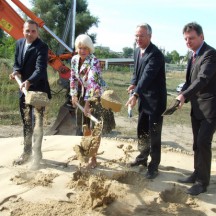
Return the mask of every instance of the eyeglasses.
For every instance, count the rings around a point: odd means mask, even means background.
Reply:
[[[136,39],[141,38],[145,38],[149,35],[147,34],[145,35],[135,35],[135,37]]]

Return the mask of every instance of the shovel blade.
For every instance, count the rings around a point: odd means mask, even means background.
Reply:
[[[175,99],[176,100],[173,100],[170,106],[168,106],[170,107],[166,109],[162,115],[162,116],[171,115],[177,110],[180,103],[180,101]]]

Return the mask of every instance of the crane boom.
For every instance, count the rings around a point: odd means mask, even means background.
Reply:
[[[58,37],[47,27],[42,19],[38,17],[30,10],[23,4],[18,0],[10,0],[22,10],[26,15],[37,23],[38,23],[39,27],[44,29],[50,34],[60,43],[70,52],[72,53],[73,52],[71,48],[69,47]]]
[[[16,40],[23,37],[23,33],[22,32],[24,20],[20,17],[8,3],[4,0],[0,0],[0,28],[6,32],[10,35]]]
[[[44,29],[48,32],[66,48],[70,53],[64,54],[63,55],[61,59],[61,55],[55,55],[53,51],[49,49],[49,58],[48,62],[51,67],[55,70],[59,72],[59,76],[64,79],[69,79],[70,75],[70,68],[69,68],[63,64],[62,60],[63,60],[71,58],[74,54],[71,48],[69,47],[50,30],[46,27],[43,20],[38,17],[24,5],[18,0],[11,0],[14,4],[24,12],[27,16],[33,20],[38,23],[39,27]],[[15,39],[17,40],[23,37],[23,32],[22,32],[24,21],[19,15],[6,1],[7,0],[0,0],[0,28],[1,28]]]

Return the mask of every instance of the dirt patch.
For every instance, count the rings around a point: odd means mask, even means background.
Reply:
[[[37,172],[23,171],[21,172],[20,172],[10,179],[11,181],[17,185],[27,184],[29,186],[45,186],[43,187],[51,186],[52,182],[53,184],[53,179],[57,177],[59,175],[55,173],[47,173]]]
[[[13,196],[6,201],[0,212],[6,212],[10,210],[10,215],[17,216],[26,215],[30,216],[37,215],[71,215],[72,211],[74,216],[90,214],[89,215],[135,215],[139,216],[144,215],[188,215],[189,212],[191,216],[200,215],[206,215],[197,209],[199,206],[196,199],[189,196],[184,192],[184,187],[174,185],[170,188],[166,189],[155,196],[151,191],[147,189],[148,181],[143,178],[142,174],[133,171],[119,172],[110,179],[100,173],[96,174],[93,174],[87,171],[77,171],[66,185],[69,189],[73,189],[73,191],[66,194],[67,199],[60,201],[49,201],[41,203],[35,203],[23,200],[23,199],[17,196]],[[30,186],[42,186],[46,187],[51,185],[53,180],[57,175],[52,174],[34,173],[21,173],[12,180],[16,183],[27,184]],[[133,193],[138,194],[145,201],[142,205],[138,205],[133,209]],[[132,201],[128,203],[129,199]]]
[[[91,135],[82,137],[80,145],[76,145],[74,148],[74,150],[77,156],[81,163],[86,163],[88,162],[90,157],[96,157],[98,150],[98,149],[100,145],[102,131],[103,125],[102,121],[98,123],[96,123],[91,133]]]
[[[153,180],[148,180],[144,177],[146,170],[144,167],[131,168],[127,164],[134,159],[137,154],[136,138],[131,138],[125,125],[130,125],[130,130],[135,130],[136,124],[125,118],[119,118],[117,122],[122,127],[119,134],[115,133],[111,134],[109,138],[102,137],[99,150],[102,154],[98,155],[99,164],[97,168],[93,170],[80,169],[77,157],[71,157],[74,153],[73,148],[76,144],[80,143],[81,138],[70,136],[51,136],[44,137],[43,144],[43,152],[46,163],[42,167],[41,171],[28,171],[28,165],[20,167],[10,167],[10,161],[9,156],[13,158],[22,147],[18,148],[19,144],[14,143],[21,140],[17,138],[9,139],[1,139],[6,143],[2,149],[3,153],[1,159],[0,173],[2,177],[0,180],[1,186],[0,215],[6,216],[10,215],[15,216],[32,216],[38,215],[42,216],[53,215],[63,216],[68,215],[78,216],[82,215],[97,216],[107,215],[112,216],[128,216],[134,215],[138,216],[149,215],[178,215],[203,216],[215,214],[215,170],[212,174],[212,179],[207,193],[194,198],[185,193],[187,186],[178,184],[177,179],[190,173],[189,164],[193,169],[193,160],[191,154],[187,154],[187,149],[191,149],[191,139],[190,128],[184,127],[164,127],[163,134],[163,154],[161,164],[159,168],[159,176]],[[5,133],[13,130],[13,127],[8,127]],[[9,162],[4,164],[4,159]],[[21,126],[18,130],[22,131]],[[9,155],[5,156],[9,151]]]

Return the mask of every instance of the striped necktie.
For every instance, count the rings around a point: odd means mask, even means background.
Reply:
[[[142,57],[143,59],[144,53],[145,52],[140,52],[139,58],[139,62],[140,64]]]
[[[192,56],[192,64],[194,64],[196,60],[197,54],[194,52]]]

